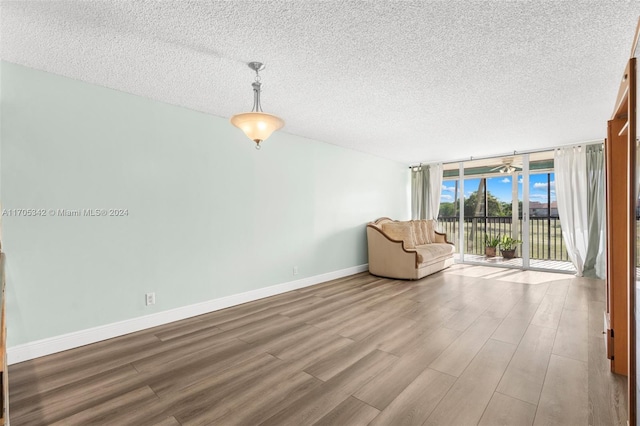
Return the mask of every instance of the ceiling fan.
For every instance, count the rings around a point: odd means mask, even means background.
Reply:
[[[513,158],[506,158],[502,160],[502,165],[490,169],[490,171],[498,171],[501,173],[509,173],[507,174],[513,173],[517,171],[522,171],[522,164],[518,163],[515,163]]]

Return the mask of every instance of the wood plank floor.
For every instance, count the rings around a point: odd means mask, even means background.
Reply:
[[[10,366],[10,412],[12,425],[297,425],[619,425],[626,424],[626,378],[609,374],[602,335],[602,315],[605,297],[603,281],[549,273],[499,269],[483,266],[457,265],[419,281],[389,280],[363,273],[15,365]]]

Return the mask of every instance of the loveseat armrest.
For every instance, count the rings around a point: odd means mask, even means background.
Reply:
[[[437,231],[435,231],[435,243],[445,243],[449,244],[454,245],[453,243],[447,240],[447,238],[446,233],[441,233]]]
[[[370,273],[380,276],[392,278],[409,279],[417,279],[417,274],[418,254],[415,250],[405,249],[402,241],[394,240],[389,237],[374,225],[367,225],[368,260]]]

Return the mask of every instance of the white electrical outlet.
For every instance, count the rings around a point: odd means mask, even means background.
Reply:
[[[295,266],[293,268],[293,275],[297,275],[298,273],[298,268],[299,267]]]
[[[156,301],[155,293],[146,293],[145,298],[147,307],[149,305],[153,305],[157,302]]]

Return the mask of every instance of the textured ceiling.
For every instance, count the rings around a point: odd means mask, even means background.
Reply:
[[[253,73],[244,63],[255,60],[264,62],[262,103],[265,111],[282,116],[287,124],[282,131],[359,150],[406,163],[442,161],[577,143],[603,138],[640,14],[640,1],[295,1],[0,1],[0,56],[5,60],[226,118],[251,108]]]

